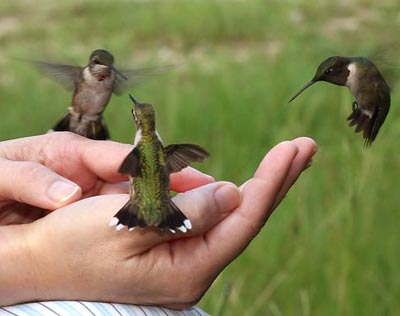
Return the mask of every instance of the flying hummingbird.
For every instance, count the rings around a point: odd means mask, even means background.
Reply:
[[[289,102],[293,100],[306,89],[316,82],[321,81],[326,81],[341,86],[347,86],[356,100],[352,105],[352,113],[348,116],[349,126],[356,126],[355,133],[363,131],[364,143],[367,148],[375,139],[389,111],[390,105],[390,89],[385,80],[375,65],[369,59],[362,57],[346,57],[334,56],[326,59],[319,66],[316,73],[310,82],[309,82],[298,92],[291,98]]]
[[[110,221],[110,226],[116,226],[117,231],[127,226],[129,230],[134,230],[137,226],[142,227],[153,226],[162,229],[168,229],[174,233],[178,230],[184,233],[192,228],[191,223],[170,198],[169,174],[177,172],[186,167],[192,162],[201,162],[210,155],[206,150],[199,146],[191,144],[175,144],[164,147],[161,139],[156,129],[155,113],[152,105],[138,102],[131,94],[130,96],[134,104],[132,112],[137,129],[133,149],[124,160],[118,172],[129,175],[130,185],[130,199]]]
[[[155,74],[155,71],[149,68],[145,69],[127,70],[122,72],[117,69],[114,64],[114,58],[111,53],[103,49],[96,49],[90,55],[89,60],[87,65],[83,67],[58,64],[37,61],[31,62],[36,66],[45,74],[61,84],[67,89],[73,91],[72,99],[72,103],[64,117],[53,127],[52,131],[70,131],[92,139],[102,140],[109,139],[109,133],[103,118],[103,113],[111,97],[112,93],[119,95],[127,89],[136,85],[142,81],[146,76]]]

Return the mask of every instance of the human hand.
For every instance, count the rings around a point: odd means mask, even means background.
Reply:
[[[0,225],[28,223],[46,215],[50,211],[69,204],[82,198],[97,195],[128,192],[127,183],[122,182],[127,180],[127,176],[116,173],[125,156],[132,150],[132,145],[123,144],[109,141],[93,141],[68,132],[61,132],[0,142]],[[213,179],[188,167],[185,171],[175,174],[171,178],[171,184],[176,191],[180,191],[179,185],[175,185],[182,176],[190,182],[189,186],[195,187],[213,181]]]
[[[127,195],[105,195],[82,200],[62,208],[31,224],[17,226],[22,228],[13,240],[11,253],[28,254],[13,264],[7,261],[0,269],[15,270],[27,273],[13,273],[20,286],[16,292],[14,283],[8,286],[8,304],[20,302],[30,300],[45,300],[64,299],[95,300],[157,305],[175,308],[183,308],[195,304],[202,296],[222,269],[240,254],[263,226],[270,215],[300,174],[306,167],[316,150],[315,142],[306,138],[299,138],[292,141],[280,143],[266,155],[252,178],[245,183],[239,190],[232,184],[225,182],[210,183],[202,186],[187,186],[185,176],[175,183],[186,193],[176,195],[174,201],[193,223],[193,229],[185,235],[164,233],[152,229],[129,231],[117,231],[106,224],[127,200]],[[0,282],[0,298],[5,291]]]

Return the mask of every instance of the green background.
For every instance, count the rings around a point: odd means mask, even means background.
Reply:
[[[399,169],[398,140],[400,136],[399,111],[399,47],[400,7],[395,0],[365,1],[312,1],[308,0],[264,1],[173,1],[63,1],[0,1],[0,140],[44,133],[63,115],[72,95],[16,58],[22,58],[85,65],[91,50],[104,47],[113,53],[119,68],[157,67],[174,64],[175,69],[131,91],[139,100],[153,103],[157,109],[158,129],[166,144],[191,142],[204,146],[213,156],[197,167],[219,179],[229,180],[239,184],[251,177],[262,157],[276,143],[302,135],[313,137],[320,146],[312,167],[306,171],[259,235],[242,255],[221,274],[198,305],[215,315],[400,315]],[[289,98],[310,79],[321,61],[332,55],[367,56],[380,66],[392,89],[392,108],[372,148],[364,149],[361,135],[348,128],[345,119],[350,113],[353,99],[348,89],[318,82],[289,105]],[[134,135],[130,99],[124,97],[113,97],[104,115],[113,140],[131,143]]]

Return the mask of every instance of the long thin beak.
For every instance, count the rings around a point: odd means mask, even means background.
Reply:
[[[289,101],[289,103],[292,101],[298,96],[305,90],[316,82],[317,81],[312,80],[311,81],[307,83],[304,87],[300,89],[301,90],[297,92]]]
[[[133,95],[129,93],[129,95],[130,99],[134,102],[135,105],[141,104],[140,103]]]
[[[120,71],[113,65],[112,68],[115,72],[123,78],[123,79],[128,80],[129,78]]]

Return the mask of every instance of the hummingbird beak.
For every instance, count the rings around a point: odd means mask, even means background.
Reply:
[[[299,90],[301,91],[299,91],[290,99],[288,103],[290,103],[292,101],[298,96],[305,90],[316,82],[315,80],[311,80],[311,81],[307,83],[304,87]]]
[[[124,79],[126,80],[130,79],[120,71],[113,65],[111,68],[120,76]]]
[[[140,103],[133,95],[129,93],[129,95],[130,99],[134,102],[135,105],[141,104]]]

